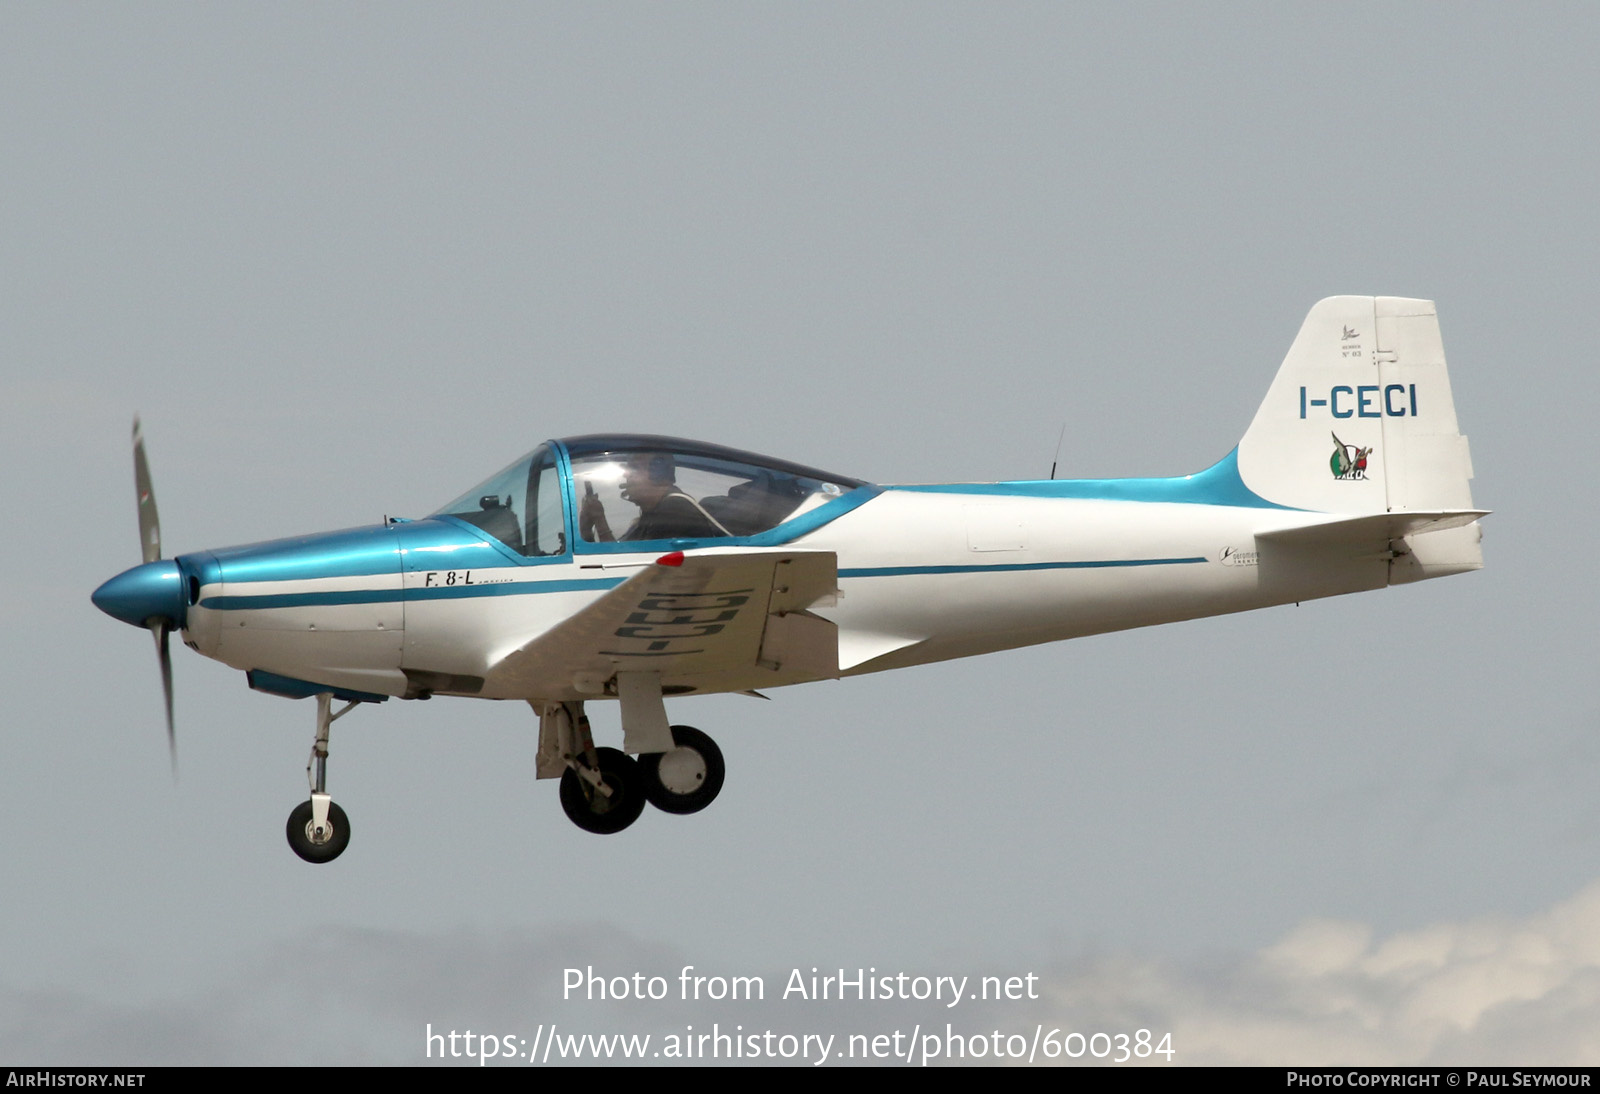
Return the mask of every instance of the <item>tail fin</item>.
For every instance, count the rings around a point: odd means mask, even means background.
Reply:
[[[1386,297],[1332,297],[1319,302],[1311,310],[1238,449],[1238,469],[1245,486],[1266,500],[1288,507],[1353,516],[1384,514],[1464,514],[1472,511],[1470,456],[1466,439],[1459,431],[1433,302]],[[1479,526],[1442,527],[1406,535],[1406,549],[1391,570],[1391,583],[1482,567]]]

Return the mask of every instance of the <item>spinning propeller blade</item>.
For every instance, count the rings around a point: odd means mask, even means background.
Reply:
[[[143,564],[107,581],[93,595],[94,603],[113,617],[149,630],[155,638],[165,703],[168,746],[174,777],[177,769],[170,640],[170,633],[184,624],[185,604],[182,598],[182,576],[176,563],[162,561],[159,520],[139,419],[135,416],[132,433],[137,507]]]
[[[134,461],[139,528],[143,560],[146,564],[161,559],[159,518],[146,456],[140,421],[136,415],[133,424]]]
[[[165,701],[166,723],[170,762],[175,777],[177,771],[175,729],[173,710],[173,684],[169,638],[171,631],[171,622],[163,618],[150,623],[150,629],[155,637],[156,641]]]

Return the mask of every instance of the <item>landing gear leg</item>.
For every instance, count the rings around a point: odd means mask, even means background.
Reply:
[[[350,826],[344,810],[332,801],[326,790],[326,770],[331,724],[358,704],[353,700],[335,712],[331,708],[332,696],[329,692],[316,695],[317,709],[317,731],[307,769],[312,797],[291,811],[285,834],[291,847],[303,860],[315,863],[329,862],[343,853],[350,839]]]
[[[588,719],[579,703],[563,703],[572,738],[560,784],[560,800],[567,815],[580,829],[599,834],[609,834],[621,831],[638,819],[646,803],[645,791],[638,763],[617,748],[595,748]]]

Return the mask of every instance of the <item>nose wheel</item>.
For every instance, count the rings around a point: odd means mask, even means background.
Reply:
[[[315,801],[309,800],[294,808],[289,817],[286,832],[289,845],[297,855],[306,861],[316,863],[328,862],[340,855],[349,843],[350,828],[347,816],[340,806],[330,800],[326,801],[326,814],[320,821],[315,816]]]

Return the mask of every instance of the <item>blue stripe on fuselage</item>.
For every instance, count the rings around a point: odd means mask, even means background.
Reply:
[[[898,566],[839,569],[838,576],[842,579],[847,578],[1009,572],[1020,572],[1059,569],[1084,569],[1192,564],[1207,562],[1205,557],[1185,557],[1179,558],[1072,561],[1009,564]]]
[[[507,582],[468,586],[375,590],[352,590],[209,597],[202,600],[201,607],[216,610],[266,609],[389,602],[477,598],[491,596],[524,595],[578,591],[604,591],[615,587],[627,579],[620,577],[527,582]],[[1112,568],[1194,564],[1208,561],[1203,556],[1173,558],[1089,560],[1007,564],[899,566],[848,568],[838,571],[839,579]]]
[[[272,609],[277,608],[473,598],[491,596],[522,595],[610,589],[622,583],[625,577],[524,582],[501,582],[466,586],[401,589],[342,590],[208,597],[201,600],[200,606],[216,610]]]

